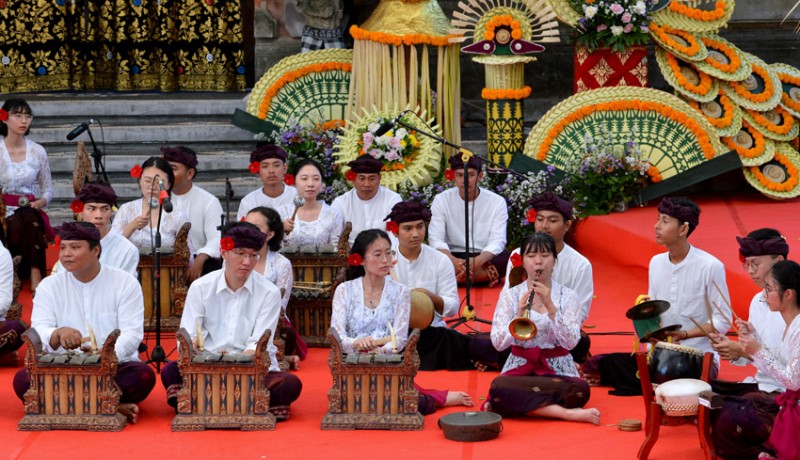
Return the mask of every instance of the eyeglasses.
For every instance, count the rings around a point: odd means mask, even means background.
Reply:
[[[260,258],[260,254],[257,252],[253,253],[249,252],[245,252],[241,250],[232,250],[233,254],[238,257],[249,259],[256,261]]]
[[[753,271],[751,272],[755,272],[759,270],[760,264],[756,262],[744,262],[743,264],[742,262],[742,267],[748,272]]]
[[[9,115],[12,117],[21,120],[32,120],[33,118],[32,114],[14,112],[16,113],[13,113]]]
[[[384,253],[376,252],[366,254],[369,256],[376,259],[385,259],[394,260],[396,253],[394,250],[389,250]]]
[[[770,285],[765,284],[764,291],[765,295],[767,296],[772,292],[781,292],[781,289],[774,287],[768,286]]]

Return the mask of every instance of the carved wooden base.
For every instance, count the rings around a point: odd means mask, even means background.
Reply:
[[[275,430],[276,417],[273,414],[269,413],[263,415],[202,415],[180,414],[176,415],[172,422],[172,431],[203,431],[207,429],[239,429],[243,431]]]
[[[120,431],[126,426],[127,421],[126,417],[119,413],[111,415],[39,415],[29,414],[24,416],[18,423],[18,431],[76,430],[99,431],[113,432]]]
[[[423,415],[418,412],[415,414],[338,414],[327,413],[323,418],[321,426],[322,430],[347,430],[366,429],[404,431],[422,430],[424,419]]]

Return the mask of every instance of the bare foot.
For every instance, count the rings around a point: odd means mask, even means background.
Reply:
[[[585,409],[581,408],[575,408],[573,409],[567,409],[567,415],[566,419],[572,421],[596,424],[597,426],[600,422],[600,412],[598,409],[594,408]]]
[[[300,365],[300,357],[296,355],[287,355],[289,356],[285,356],[285,360],[289,363],[289,368],[293,370],[298,370]]]
[[[469,394],[459,391],[448,391],[447,395],[446,400],[443,406],[454,406],[458,405],[469,406],[473,406],[474,404]]]
[[[129,422],[134,424],[137,423],[139,410],[136,404],[127,403],[123,403],[118,405],[117,412],[125,416]]]

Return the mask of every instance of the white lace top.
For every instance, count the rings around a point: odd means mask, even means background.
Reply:
[[[13,163],[5,146],[5,138],[0,135],[0,185],[4,194],[23,195],[33,194],[36,199],[44,197],[49,205],[52,198],[52,185],[51,170],[45,149],[39,144],[26,138],[26,160],[18,163]],[[12,215],[16,207],[7,206],[7,216]]]
[[[174,209],[172,213],[163,212],[162,217],[160,230],[161,234],[161,242],[162,252],[171,252],[174,245],[176,236],[182,225],[188,221],[186,215],[179,209]],[[112,226],[112,230],[123,234],[124,227],[137,217],[142,214],[142,208],[143,198],[123,204],[116,213]],[[157,222],[155,219],[150,226],[146,226],[139,230],[135,230],[128,239],[143,253],[148,254],[151,249],[151,237],[154,241],[156,230]],[[193,248],[190,247],[190,253],[193,254]]]
[[[382,293],[379,305],[374,308],[370,308],[365,305],[363,294],[363,277],[340,284],[336,289],[333,300],[331,327],[335,328],[342,342],[344,353],[354,353],[353,342],[357,339],[369,336],[377,340],[391,335],[386,321],[391,323],[396,333],[398,350],[403,350],[407,340],[410,309],[410,291],[408,287],[387,278]],[[386,344],[379,349],[381,353],[392,353],[392,342]]]
[[[770,350],[764,347],[752,356],[754,360],[754,366],[783,385],[789,390],[796,390],[800,389],[800,315],[797,315],[787,329],[777,350]]]
[[[515,317],[520,300],[528,290],[527,283],[522,283],[512,288],[502,291],[495,310],[491,335],[492,342],[496,349],[501,351],[513,345],[529,348],[551,349],[560,346],[568,350],[576,346],[580,338],[581,316],[581,306],[576,293],[552,280],[551,291],[551,298],[556,307],[555,319],[551,320],[547,313],[530,310],[529,317],[537,327],[537,334],[533,339],[524,341],[516,339],[509,333],[509,325]],[[571,355],[562,356],[547,359],[547,364],[559,375],[579,377]],[[526,359],[511,354],[504,367],[503,372],[519,367],[526,363]]]
[[[294,229],[284,239],[284,245],[304,246],[308,245],[325,244],[337,245],[344,226],[344,220],[340,213],[325,203],[322,203],[322,208],[316,221],[309,222],[303,221],[296,217],[294,221]],[[282,215],[287,214],[290,216],[294,211],[294,207],[292,204],[291,211],[287,210],[285,205],[279,212]]]
[[[282,291],[282,309],[286,309],[291,294],[293,283],[293,274],[291,262],[286,257],[279,253],[272,251],[268,251],[265,267],[264,277]]]

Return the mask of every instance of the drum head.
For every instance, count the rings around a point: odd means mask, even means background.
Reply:
[[[626,317],[630,319],[647,319],[661,314],[670,308],[669,302],[662,300],[652,300],[650,301],[643,302],[630,308],[626,313]]]
[[[647,334],[640,338],[641,343],[649,342],[652,338],[660,341],[667,339],[665,333],[668,332],[676,331],[682,328],[682,325],[678,324],[667,326],[656,330]]]
[[[411,307],[409,323],[409,328],[423,329],[427,328],[433,321],[435,313],[433,302],[429,296],[422,292],[411,290]]]

